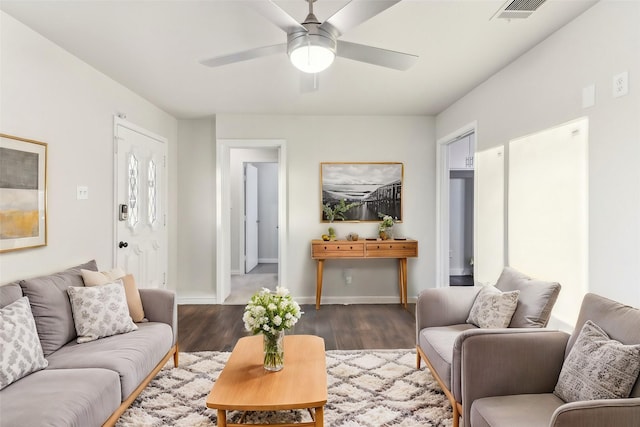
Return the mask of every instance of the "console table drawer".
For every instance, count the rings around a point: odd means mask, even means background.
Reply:
[[[378,242],[371,242],[366,244],[366,258],[396,258],[417,257],[417,241],[380,241]]]
[[[364,258],[364,243],[344,241],[338,242],[323,242],[313,242],[312,247],[312,258],[316,259],[333,258]]]

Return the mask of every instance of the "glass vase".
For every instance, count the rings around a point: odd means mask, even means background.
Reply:
[[[264,368],[265,370],[274,372],[282,370],[284,366],[284,339],[285,331],[277,331],[273,334],[269,333],[263,333],[264,355]]]
[[[383,240],[388,240],[393,239],[393,236],[392,227],[388,227],[383,230],[380,230],[379,233],[379,237]]]

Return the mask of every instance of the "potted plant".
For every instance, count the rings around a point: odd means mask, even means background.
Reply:
[[[322,208],[325,216],[330,223],[333,223],[334,220],[339,219],[343,221],[346,219],[345,213],[352,208],[360,205],[359,203],[355,202],[347,204],[346,199],[342,199],[332,207],[330,206],[329,202],[325,203]],[[328,233],[329,240],[335,240],[336,238],[335,229],[332,227],[328,227]]]
[[[382,220],[378,227],[379,237],[383,240],[392,239],[392,228],[397,220],[390,216],[382,213],[378,213],[378,215]]]

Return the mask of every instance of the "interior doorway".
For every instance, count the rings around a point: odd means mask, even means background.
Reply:
[[[218,213],[220,220],[217,243],[218,252],[217,293],[219,303],[230,304],[246,304],[251,295],[258,289],[265,287],[274,289],[282,280],[286,247],[283,236],[286,229],[281,224],[286,225],[285,183],[286,157],[284,141],[236,140],[223,140],[218,143],[218,165],[220,169],[218,201]]]
[[[437,262],[437,286],[473,286],[474,260],[475,188],[475,175],[476,125],[473,123],[438,141],[438,202],[437,218],[438,230],[437,237],[438,241]]]
[[[223,301],[227,304],[246,304],[250,297],[257,291],[263,288],[275,290],[278,282],[278,248],[279,244],[278,233],[278,162],[262,162],[252,161],[243,163],[243,192],[244,208],[238,209],[241,214],[238,221],[244,228],[244,239],[241,232],[238,238],[243,240],[242,250],[239,256],[240,261],[238,271],[232,269],[230,280],[230,295]],[[246,158],[264,158],[270,156],[277,158],[277,152],[266,151],[257,153],[251,150],[242,152],[242,156]]]

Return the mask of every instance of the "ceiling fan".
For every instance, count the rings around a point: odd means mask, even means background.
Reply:
[[[299,23],[271,0],[251,1],[252,8],[287,33],[287,43],[261,47],[203,60],[202,64],[211,67],[215,67],[280,53],[287,53],[293,65],[305,73],[318,73],[331,65],[336,56],[398,70],[407,70],[417,61],[418,57],[414,55],[338,40],[344,33],[394,5],[401,0],[353,0],[321,24],[313,12],[313,3],[317,0],[306,0],[309,5],[309,13],[304,22]]]

